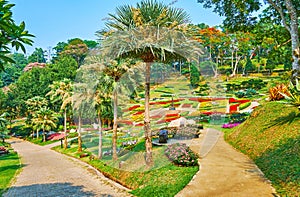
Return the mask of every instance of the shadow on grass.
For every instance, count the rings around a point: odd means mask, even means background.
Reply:
[[[15,165],[1,166],[0,168],[0,172],[3,172],[7,170],[16,170],[21,168],[27,165],[22,164],[20,165],[21,164],[17,164]]]
[[[263,172],[269,180],[271,180],[273,185],[279,193],[283,196],[300,196],[300,165],[299,167],[300,161],[300,134],[294,138],[287,139],[272,149],[265,152],[262,155],[255,159],[255,162]]]
[[[268,128],[272,128],[270,127],[286,124],[290,124],[294,122],[295,121],[296,121],[300,120],[300,113],[292,112],[290,113],[286,116],[280,117],[274,120],[269,124],[265,125],[267,129]]]
[[[68,196],[77,197],[81,197],[83,196],[88,197],[97,196],[104,197],[108,197],[112,195],[108,194],[96,194],[90,191],[84,191],[84,187],[82,186],[75,186],[70,183],[50,183],[48,184],[36,184],[25,186],[12,187],[7,191],[3,194],[3,197],[17,196],[28,197],[36,196],[43,197],[57,196],[64,197],[70,197]]]

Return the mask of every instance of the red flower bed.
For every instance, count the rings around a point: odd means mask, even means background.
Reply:
[[[175,114],[166,114],[166,117],[178,117],[180,115],[177,113]]]
[[[234,104],[236,105],[231,105],[230,108],[230,113],[235,112],[236,112],[238,107],[240,104]]]
[[[133,114],[134,115],[139,115],[144,113],[144,111],[139,111]]]
[[[170,122],[174,120],[178,119],[178,117],[174,117],[172,118],[166,118],[165,122]]]
[[[250,102],[250,100],[237,100],[233,98],[229,98],[229,103],[243,103]]]
[[[144,124],[143,123],[139,123],[134,126],[144,126]]]
[[[140,105],[135,105],[133,106],[128,108],[129,111],[131,111],[140,107]]]

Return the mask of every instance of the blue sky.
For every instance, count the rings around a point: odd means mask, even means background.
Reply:
[[[129,4],[134,5],[141,0],[60,0],[10,0],[9,2],[16,4],[12,10],[14,19],[18,25],[21,21],[25,21],[26,29],[35,36],[33,47],[27,47],[27,55],[32,53],[34,49],[40,47],[45,50],[49,47],[54,47],[59,42],[67,42],[68,39],[77,38],[92,40],[96,40],[95,32],[103,28],[104,26],[104,20],[108,15],[108,13],[115,13],[115,8],[120,5]],[[221,24],[222,20],[219,16],[208,9],[204,9],[201,4],[197,4],[197,0],[179,0],[172,6],[182,8],[189,13],[191,20],[194,24],[201,23],[205,23],[211,26]],[[173,1],[171,0],[163,0],[167,4]]]

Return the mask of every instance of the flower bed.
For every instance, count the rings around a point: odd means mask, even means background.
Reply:
[[[241,123],[225,123],[227,124],[223,124],[222,127],[223,128],[232,128],[237,126]]]
[[[198,160],[196,160],[200,157],[190,149],[186,144],[181,143],[177,143],[175,144],[169,145],[165,151],[165,153],[169,160],[173,162],[175,164],[181,166],[197,166],[198,164]]]

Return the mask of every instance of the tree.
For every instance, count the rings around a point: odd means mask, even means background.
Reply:
[[[38,96],[34,96],[36,97],[31,98],[26,101],[25,102],[27,106],[27,109],[30,114],[29,121],[33,125],[34,123],[31,118],[32,117],[36,116],[38,112],[39,111],[43,108],[47,107],[48,103],[48,102],[45,98]],[[39,128],[37,128],[37,133],[36,137],[39,138]],[[33,133],[34,135],[34,130]],[[32,136],[34,136],[33,134]]]
[[[65,79],[61,81],[56,81],[51,84],[50,87],[51,91],[47,93],[46,97],[47,96],[50,96],[50,100],[54,103],[59,102],[61,102],[61,106],[60,109],[63,110],[64,124],[64,135],[65,133],[64,142],[64,147],[66,150],[67,146],[67,109],[71,107],[72,97],[72,84],[70,80],[69,79]]]
[[[35,62],[42,63],[46,63],[46,59],[45,57],[44,50],[41,48],[35,48],[35,52],[34,50],[33,52],[28,58],[28,62],[31,63]]]
[[[15,4],[10,4],[5,0],[1,0],[0,3],[0,70],[4,70],[4,64],[5,62],[9,62],[14,63],[13,59],[7,56],[10,52],[10,46],[17,50],[21,49],[25,54],[26,50],[24,44],[32,45],[33,41],[29,38],[31,37],[35,37],[31,34],[30,35],[26,29],[25,31],[25,23],[21,21],[20,25],[17,25],[12,18],[12,13],[11,9],[14,5]]]
[[[102,54],[106,57],[113,59],[128,57],[141,59],[146,63],[145,76],[145,117],[144,122],[146,155],[145,159],[148,166],[153,165],[152,150],[152,134],[150,126],[150,107],[149,103],[150,99],[150,73],[151,63],[158,61],[167,62],[173,59],[189,58],[192,53],[201,51],[198,44],[193,43],[186,35],[174,29],[184,28],[184,24],[189,20],[187,13],[180,9],[174,8],[154,0],[144,0],[135,7],[127,5],[116,8],[116,15],[110,14],[111,19],[106,24],[109,29],[102,39]]]
[[[79,68],[82,64],[88,52],[88,48],[86,44],[82,40],[78,38],[74,38],[74,39],[69,40],[68,45],[65,46],[63,50],[60,54],[61,55],[70,56],[74,58],[76,60],[78,67]]]
[[[37,112],[32,120],[32,121],[35,126],[35,127],[37,130],[42,129],[43,131],[43,142],[47,141],[46,140],[46,131],[50,131],[52,128],[56,128],[56,126],[55,122],[58,120],[56,114],[51,110],[47,108],[42,108],[38,111]]]
[[[8,124],[8,122],[6,118],[6,113],[3,113],[0,117],[0,138],[2,138],[2,142],[4,143],[5,142],[5,138],[8,132],[7,126]]]
[[[203,3],[205,8],[210,8],[214,7],[214,12],[215,12],[222,16],[225,16],[225,20],[223,22],[226,27],[231,30],[244,30],[251,27],[254,23],[255,25],[256,17],[251,16],[254,12],[259,10],[261,5],[259,0],[245,0],[241,1],[221,0],[198,0],[199,3]],[[282,24],[288,31],[290,35],[291,41],[293,62],[292,67],[293,71],[292,80],[295,81],[296,77],[300,75],[299,56],[300,52],[299,47],[299,31],[298,16],[300,13],[300,4],[298,0],[265,0],[270,5],[268,9],[276,12],[271,12],[271,17],[276,20],[280,19]]]

